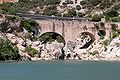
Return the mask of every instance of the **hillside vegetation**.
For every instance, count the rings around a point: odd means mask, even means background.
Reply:
[[[116,22],[120,22],[120,0],[19,0],[19,2],[15,3],[6,3],[0,4],[0,13],[7,14],[15,14],[17,12],[22,12],[35,14],[44,15],[53,16],[51,15],[55,16],[72,17],[82,17],[87,18],[91,21],[97,21],[97,22],[102,20],[103,21]]]
[[[87,18],[92,21],[108,21],[119,22],[120,20],[120,15],[119,17],[120,11],[120,0],[19,0],[19,2],[15,3],[6,3],[0,4],[0,13],[7,14],[15,14],[17,12],[24,12],[28,11],[26,12],[31,13],[42,15],[47,15],[52,16],[52,15],[56,16],[73,17],[83,17]]]

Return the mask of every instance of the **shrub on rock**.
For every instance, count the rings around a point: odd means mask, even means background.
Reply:
[[[11,44],[12,43],[7,40],[1,39],[0,37],[0,61],[11,60],[18,60],[20,56],[19,56],[17,47],[16,47]]]

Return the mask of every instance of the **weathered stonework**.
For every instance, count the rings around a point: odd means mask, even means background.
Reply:
[[[75,41],[76,38],[79,34],[84,32],[91,36],[91,38],[95,38],[95,42],[96,41],[100,39],[100,36],[98,34],[100,30],[105,32],[105,36],[104,36],[106,39],[109,38],[111,30],[112,30],[112,28],[111,24],[114,24],[118,26],[118,28],[120,28],[120,24],[118,23],[102,23],[102,24],[104,25],[100,25],[101,23],[100,23],[92,22],[88,22],[72,21],[66,21],[54,20],[48,21],[50,20],[36,20],[37,23],[38,21],[41,31],[40,30],[40,35],[41,35],[46,32],[55,32],[63,36],[67,44],[68,41]]]

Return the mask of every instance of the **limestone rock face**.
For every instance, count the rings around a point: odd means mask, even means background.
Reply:
[[[56,41],[55,41],[51,43],[47,43],[44,48],[45,49],[41,49],[43,50],[41,53],[41,58],[46,60],[48,57],[48,61],[50,59],[60,59],[58,58],[62,55],[62,51],[61,51],[64,45],[62,44],[64,43],[59,43]]]
[[[22,43],[25,41],[23,39],[18,37],[13,34],[9,33],[6,34],[6,35],[8,39],[9,40],[13,43],[12,44],[16,45],[19,51],[18,55],[19,54],[21,56],[22,60],[27,60],[29,58],[30,60],[31,57],[25,52],[25,48],[26,47],[22,46]]]
[[[65,54],[64,55],[64,59],[68,59],[85,60],[120,60],[120,36],[113,39],[113,41],[112,39],[108,45],[104,46],[103,41],[104,43],[105,39],[96,41],[92,43],[91,44],[88,48],[80,48],[82,47],[86,44],[91,41],[91,37],[89,35],[85,36],[84,36],[80,34],[75,40],[76,41],[68,41],[65,47],[63,43],[60,43],[56,41],[54,41],[50,43],[49,42],[42,44],[42,42],[38,41],[32,41],[29,39],[27,39],[25,40],[11,33],[7,33],[6,35],[7,39],[11,41],[13,45],[16,45],[19,50],[19,55],[20,55],[22,60],[46,60],[59,59],[61,55]],[[24,46],[23,45],[24,42],[26,42],[26,46],[31,46],[31,48],[33,48],[39,52],[32,57],[29,55],[28,54],[25,50],[26,47]],[[63,49],[64,51],[64,52],[62,51]]]

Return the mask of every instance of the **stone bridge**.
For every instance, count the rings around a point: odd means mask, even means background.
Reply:
[[[111,30],[113,29],[111,28],[116,26],[120,28],[120,24],[118,23],[101,23],[103,22],[99,23],[92,22],[88,22],[84,21],[86,22],[78,21],[68,21],[52,20],[35,20],[39,23],[40,29],[40,34],[42,35],[43,33],[50,32],[54,32],[60,34],[65,39],[66,43],[69,41],[75,41],[76,37],[81,33],[85,33],[91,37],[92,41],[92,42],[96,41],[100,39],[100,35],[105,36],[103,37],[107,39],[108,38],[109,38]]]

